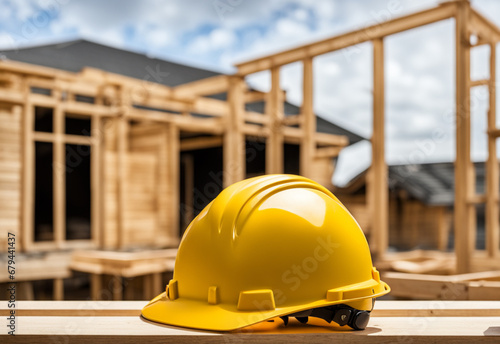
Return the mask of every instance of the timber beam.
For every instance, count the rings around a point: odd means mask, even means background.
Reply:
[[[223,93],[228,91],[230,83],[230,76],[226,75],[219,75],[207,78],[180,85],[172,88],[172,92],[175,97],[186,98],[198,96],[211,95]]]
[[[441,4],[437,7],[401,17],[337,36],[295,48],[242,63],[236,64],[239,75],[247,75],[261,71],[288,64],[349,47],[354,45],[373,40],[421,26],[429,24],[453,17],[456,12],[456,3],[450,2]]]

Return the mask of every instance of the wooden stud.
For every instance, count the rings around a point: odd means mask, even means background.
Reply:
[[[179,233],[178,229],[179,225],[179,204],[180,192],[179,188],[180,178],[179,173],[180,164],[179,129],[173,124],[169,124],[167,132],[167,151],[168,149],[167,158],[169,162],[168,167],[168,180],[167,182],[169,193],[170,208],[168,210],[169,214],[168,231],[168,236],[172,242],[178,243],[179,239]]]
[[[372,185],[368,188],[370,195],[367,195],[367,199],[372,203],[370,207],[373,221],[371,231],[373,238],[371,241],[375,244],[375,250],[377,258],[382,258],[388,247],[388,170],[385,158],[385,108],[384,75],[384,45],[382,39],[373,40],[373,134],[371,142],[372,146],[372,164],[370,170],[371,175],[369,180]]]
[[[92,275],[91,273],[91,280],[90,284],[91,288],[91,299],[95,301],[100,300],[102,295],[102,275],[93,273]]]
[[[64,139],[65,127],[65,115],[60,105],[61,94],[59,90],[54,90],[54,98],[58,100],[54,108],[53,115],[53,124],[54,134],[53,150],[54,154],[52,168],[53,166],[53,184],[54,206],[53,214],[54,232],[54,240],[57,247],[60,247],[65,240],[66,234],[65,228],[66,210],[66,178],[65,143]]]
[[[303,102],[301,110],[303,122],[301,126],[303,130],[303,136],[300,147],[300,174],[306,177],[312,177],[313,162],[316,146],[314,139],[314,135],[316,131],[316,119],[313,107],[313,59],[310,57],[303,60]]]
[[[162,273],[158,272],[152,274],[152,289],[153,295],[156,295],[163,291],[165,289],[163,284],[162,281]]]
[[[125,239],[126,211],[126,187],[128,172],[128,167],[126,162],[126,158],[128,149],[127,140],[128,142],[129,121],[123,116],[117,119],[118,128],[117,129],[117,179],[116,178],[117,186],[117,249],[123,248],[125,244],[124,239]]]
[[[64,300],[64,280],[61,278],[57,278],[53,280],[53,300],[58,301],[60,301]]]
[[[269,119],[269,125],[270,135],[266,141],[266,174],[276,174],[283,173],[284,165],[284,135],[281,126],[284,117],[283,98],[280,86],[280,67],[271,69],[271,90],[269,94],[269,98],[266,104],[266,114]]]
[[[496,136],[488,135],[488,158],[486,164],[486,222],[486,247],[489,257],[495,258],[499,258],[500,230],[499,221],[500,218],[498,201],[500,197],[499,190],[499,164],[497,155]],[[489,93],[488,130],[490,131],[496,128],[496,44],[490,44],[490,66]]]
[[[117,275],[113,275],[112,277],[111,275],[112,281],[112,293],[113,299],[114,301],[118,301],[123,300],[123,279],[121,276]]]
[[[184,172],[185,170],[184,177],[185,184],[184,187],[184,198],[185,202],[183,211],[184,219],[184,223],[187,227],[191,221],[194,217],[194,157],[190,154],[186,154],[183,156]]]
[[[229,90],[228,99],[230,106],[230,114],[226,118],[227,123],[224,135],[223,156],[223,183],[225,187],[230,185],[245,178],[246,172],[245,141],[245,136],[243,132],[244,116],[245,111],[244,106],[244,98],[245,84],[243,78],[237,77],[232,77],[230,81],[231,86]]]
[[[34,127],[34,108],[30,101],[29,95],[30,91],[29,87],[26,83],[24,86],[24,103],[22,121],[22,133],[23,131],[22,146],[23,151],[22,160],[22,195],[21,199],[22,207],[22,218],[21,222],[22,226],[21,233],[21,238],[22,246],[25,251],[29,251],[32,246],[34,238],[34,182],[35,178],[34,153],[34,143],[32,138],[32,134]]]
[[[103,176],[101,163],[103,158],[102,151],[102,138],[103,130],[101,118],[97,116],[92,116],[91,121],[91,135],[92,139],[91,154],[91,239],[94,243],[96,247],[100,247],[104,243],[101,241],[102,221],[103,217],[102,210],[102,196],[101,191],[103,187]]]
[[[438,207],[437,220],[437,246],[438,250],[442,251],[446,251],[448,246],[449,234],[449,228],[447,216],[447,209],[443,206]]]
[[[148,274],[143,276],[143,298],[147,300],[151,299],[153,294],[152,291],[152,275],[150,274]]]
[[[470,55],[468,21],[470,7],[467,2],[457,2],[456,27],[456,129],[456,151],[455,174],[455,190],[454,213],[455,243],[455,252],[457,259],[457,273],[465,273],[470,271],[472,255],[475,241],[475,226],[474,207],[468,201],[475,191],[473,181],[473,169],[470,156]]]

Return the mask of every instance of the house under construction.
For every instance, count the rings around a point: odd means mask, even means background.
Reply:
[[[485,203],[486,247],[488,259],[499,259],[499,177],[496,144],[500,129],[496,127],[495,78],[496,45],[500,38],[500,29],[472,8],[468,1],[450,1],[433,8],[282,52],[239,64],[235,75],[223,75],[179,65],[172,66],[172,72],[158,67],[160,62],[152,59],[145,69],[128,69],[127,63],[133,64],[137,54],[126,61],[111,58],[92,67],[94,45],[84,41],[5,52],[6,58],[0,61],[0,190],[2,247],[6,247],[7,232],[17,232],[19,250],[26,252],[87,248],[120,249],[135,247],[172,247],[178,244],[182,228],[192,219],[193,215],[225,186],[250,176],[266,173],[298,173],[330,187],[334,159],[346,145],[361,138],[316,116],[313,111],[313,58],[365,42],[373,42],[373,112],[372,165],[368,173],[366,203],[372,224],[369,233],[370,245],[377,258],[382,259],[388,245],[388,187],[384,145],[384,37],[442,20],[454,19],[456,26],[456,146],[454,212],[456,266],[458,273],[472,270],[475,236],[475,204]],[[488,160],[486,164],[486,185],[484,194],[476,194],[474,170],[470,157],[470,88],[485,85],[489,88],[488,135]],[[299,108],[287,103],[280,82],[280,67],[300,61],[303,67],[303,102]],[[470,80],[470,50],[481,45],[490,45],[490,78],[485,80]],[[245,82],[247,75],[269,70],[272,85],[269,93],[250,89]],[[71,52],[75,58],[53,59],[56,52]],[[472,45],[471,35],[478,37]]]

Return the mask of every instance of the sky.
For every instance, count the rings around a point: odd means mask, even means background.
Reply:
[[[227,73],[236,71],[233,64],[380,22],[413,12],[436,6],[439,2],[435,0],[252,0],[40,0],[0,1],[0,51],[82,38],[112,46],[182,63]],[[385,41],[386,125],[386,156],[388,164],[408,164],[439,161],[454,161],[454,21],[451,19],[388,37]],[[372,89],[372,48],[370,42],[314,58],[314,108],[319,115],[367,138],[371,137]],[[472,159],[482,162],[486,157],[486,116],[488,97],[486,87],[478,87],[471,92],[472,108]],[[340,186],[370,165],[370,143],[365,141],[345,149],[339,159],[334,180]],[[297,105],[301,105],[301,64],[292,64],[282,68],[281,85],[287,92],[287,100]],[[488,78],[489,47],[484,46],[473,49],[471,75],[473,79]],[[500,27],[500,0],[471,0],[472,6]],[[269,90],[270,74],[265,72],[249,76],[246,81],[255,89]]]

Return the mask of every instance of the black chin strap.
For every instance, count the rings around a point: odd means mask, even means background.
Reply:
[[[295,313],[279,317],[284,321],[285,327],[288,323],[289,317],[295,317],[300,322],[304,324],[308,322],[308,317],[314,317],[322,319],[330,323],[333,321],[341,326],[347,325],[356,330],[364,330],[368,323],[370,315],[370,311],[358,310],[342,304],[340,305],[336,305],[312,309]]]

